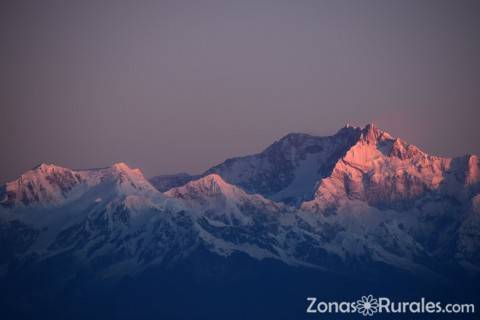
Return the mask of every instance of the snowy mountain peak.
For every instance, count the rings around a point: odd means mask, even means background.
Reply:
[[[116,162],[118,163],[114,163],[111,167],[112,168],[115,170],[120,171],[131,171],[132,169],[124,162]]]
[[[238,194],[245,194],[242,190],[226,182],[217,174],[210,174],[197,180],[192,181],[183,186],[178,188],[174,188],[164,193],[171,196],[182,194],[200,194],[206,196],[224,195],[228,197],[229,196],[234,196]]]
[[[72,200],[79,197],[90,188],[102,184],[109,184],[115,186],[115,192],[124,195],[144,193],[147,192],[159,194],[159,192],[148,182],[139,169],[133,169],[121,161],[107,168],[87,170],[74,170],[50,164],[43,163],[24,173],[19,178],[0,187],[0,206],[7,207],[41,205],[41,206],[60,205],[66,200]]]
[[[206,183],[217,186],[223,187],[227,185],[228,185],[221,177],[220,175],[213,173],[214,174],[210,174],[201,179],[197,180],[197,182]]]
[[[205,176],[199,179],[190,182],[189,184],[193,186],[203,186],[207,187],[211,189],[216,189],[220,188],[221,189],[227,186],[228,184],[217,174],[213,173]]]
[[[171,189],[163,194],[169,198],[172,198],[183,207],[196,212],[199,216],[204,217],[218,225],[250,225],[255,221],[263,217],[269,213],[276,213],[284,207],[257,194],[248,194],[240,188],[226,182],[217,174],[210,174],[197,180],[192,181],[183,186]]]
[[[141,170],[137,168],[133,169],[129,167],[125,162],[119,162],[114,164],[107,170],[109,172],[105,175],[114,180],[117,185],[120,189],[119,190],[126,194],[135,194],[139,192],[150,192],[159,193],[150,183],[144,176]]]
[[[145,179],[141,170],[137,168],[132,168],[129,166],[124,162],[117,162],[119,163],[114,163],[110,168],[114,173],[126,175],[131,176],[137,176],[142,178]]]
[[[113,164],[110,168],[112,169],[114,173],[131,177],[136,177],[139,179],[145,180],[145,178],[141,170],[137,168],[133,168],[129,167],[126,163],[122,162],[120,162]]]
[[[323,211],[336,205],[342,201],[363,201],[373,206],[384,208],[392,208],[403,210],[412,206],[415,200],[430,192],[438,192],[449,187],[447,181],[458,180],[449,176],[453,169],[451,159],[429,156],[416,147],[377,128],[372,123],[362,129],[361,137],[336,164],[331,174],[320,181],[316,189],[314,200],[303,203],[303,208],[313,211]],[[468,181],[475,181],[475,178],[469,178]],[[459,167],[465,167],[464,163]]]
[[[250,193],[255,193],[272,200],[297,205],[304,201],[313,197],[314,189],[318,181],[324,177],[328,176],[337,161],[342,158],[349,149],[359,141],[362,132],[361,128],[349,126],[341,129],[334,135],[323,137],[299,133],[290,133],[272,144],[260,153],[243,157],[229,159],[222,163],[208,170],[205,174],[218,173],[226,182],[240,187]]]
[[[42,163],[40,163],[31,170],[42,172],[48,172],[54,170],[68,170],[67,168],[61,167],[54,164]]]
[[[383,141],[387,139],[392,139],[392,136],[388,133],[377,128],[375,124],[371,123],[365,126],[362,130],[361,139],[366,142],[369,143],[376,143],[380,141]]]
[[[74,188],[82,183],[82,177],[71,170],[51,164],[45,164],[43,163],[21,175],[18,179],[7,183],[2,188],[2,192],[0,192],[0,204],[5,207],[10,207],[21,204],[27,206],[35,203],[44,205],[52,203],[57,203],[64,199]]]
[[[357,142],[351,147],[350,152],[347,152],[347,156],[358,156],[363,154],[368,158],[374,159],[377,155],[382,154],[385,156],[395,157],[403,160],[409,158],[426,155],[418,147],[409,144],[402,139],[393,137],[391,134],[378,128],[374,123],[371,123],[362,128],[347,125],[338,132],[337,135],[344,135],[349,134],[353,136],[358,135]]]

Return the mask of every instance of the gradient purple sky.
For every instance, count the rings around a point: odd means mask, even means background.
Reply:
[[[0,183],[12,179],[42,161],[73,168],[103,167],[118,161],[124,161],[143,170],[147,176],[180,171],[200,172],[226,158],[257,152],[288,132],[305,132],[320,135],[330,135],[346,123],[362,126],[372,120],[380,127],[434,154],[449,156],[480,152],[480,1],[321,1],[317,0],[167,1],[50,1],[7,1],[0,3],[0,112],[0,135],[2,142],[0,157]]]

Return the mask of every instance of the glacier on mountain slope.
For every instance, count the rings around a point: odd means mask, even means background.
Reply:
[[[0,229],[18,231],[6,239],[8,250],[0,259],[0,265],[8,264],[13,259],[40,261],[71,252],[79,262],[94,268],[104,276],[116,274],[138,272],[154,264],[172,264],[186,257],[198,248],[203,247],[216,254],[227,256],[235,252],[242,252],[256,259],[272,258],[293,265],[302,265],[331,270],[348,272],[349,268],[378,263],[419,274],[446,274],[452,266],[478,273],[480,262],[479,245],[480,241],[479,200],[480,184],[478,156],[468,156],[451,159],[431,156],[372,125],[362,128],[346,126],[333,136],[324,138],[292,133],[256,155],[231,159],[209,170],[201,176],[184,177],[183,183],[161,194],[138,170],[121,163],[108,168],[91,170],[72,170],[51,165],[41,165],[4,186],[0,196]]]

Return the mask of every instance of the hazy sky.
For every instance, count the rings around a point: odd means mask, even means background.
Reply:
[[[362,126],[372,121],[382,128],[434,154],[449,156],[480,152],[480,1],[385,1],[323,1],[317,0],[153,1],[91,1],[9,0],[0,2],[0,183],[12,179],[40,162],[54,163],[73,168],[100,167],[123,161],[142,169],[147,176],[180,171],[199,172],[230,157],[257,152],[288,132],[304,132],[321,135],[331,134],[346,123]]]

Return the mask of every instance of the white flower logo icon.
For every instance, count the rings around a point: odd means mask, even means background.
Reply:
[[[371,316],[378,311],[378,301],[371,295],[367,295],[369,296],[362,296],[362,298],[356,302],[358,310],[359,314],[360,313],[364,316]]]

